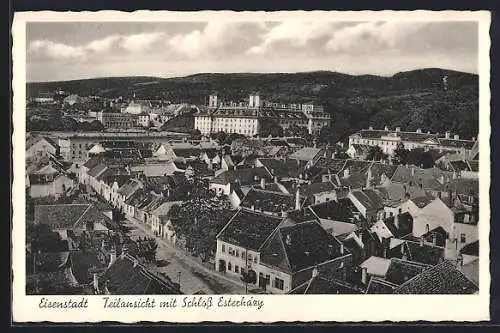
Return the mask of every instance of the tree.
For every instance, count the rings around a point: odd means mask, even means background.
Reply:
[[[371,146],[369,150],[366,158],[367,160],[378,161],[387,159],[387,156],[379,146]]]
[[[407,158],[407,163],[415,165],[419,167],[426,168],[431,168],[435,165],[435,160],[433,156],[430,152],[426,151],[425,151],[421,148],[417,148],[410,151],[409,152]]]
[[[400,141],[397,145],[396,149],[394,151],[393,159],[396,164],[405,164],[407,163],[408,155],[409,151],[405,149],[404,144],[401,142]]]
[[[197,129],[193,129],[191,130],[190,131],[190,135],[191,139],[196,140],[200,140],[202,135],[201,131]]]

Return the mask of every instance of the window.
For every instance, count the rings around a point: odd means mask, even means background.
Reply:
[[[248,260],[251,261],[252,261],[252,256],[249,252],[248,256]]]
[[[239,273],[239,266],[237,265],[236,264],[234,269],[235,273]]]
[[[238,257],[239,257],[239,250],[236,250],[235,256]]]
[[[228,269],[229,271],[232,270],[232,265],[229,261],[228,265]]]
[[[465,243],[466,241],[466,234],[462,234],[464,233],[460,234],[460,239],[461,243]]]
[[[245,257],[245,251],[242,251],[241,254],[241,258],[244,259]]]
[[[221,246],[221,250],[224,254],[225,252],[225,246],[223,243]]]
[[[254,263],[258,263],[258,258],[256,257],[254,257]]]
[[[266,276],[266,285],[270,285],[270,276],[268,273]]]
[[[275,278],[274,281],[274,288],[276,288],[282,290],[284,289],[284,280],[277,278]]]

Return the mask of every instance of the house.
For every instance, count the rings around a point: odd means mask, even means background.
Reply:
[[[304,169],[306,163],[300,160],[286,159],[262,158],[258,158],[255,162],[255,167],[264,167],[269,173],[272,177],[276,177],[280,180],[293,179],[297,179],[301,178],[303,173]]]
[[[339,236],[345,234],[350,234],[358,229],[358,225],[361,221],[361,217],[359,212],[349,199],[345,198],[336,200],[326,201],[322,203],[309,206],[309,208],[314,215],[318,217],[323,228],[329,233],[335,236]]]
[[[475,284],[462,273],[452,262],[446,260],[438,264],[425,270],[421,273],[410,279],[394,290],[395,294],[470,294],[477,294],[479,290],[477,285]]]
[[[160,294],[167,295],[177,295],[182,294],[179,284],[173,282],[168,276],[156,272],[140,263],[139,260],[126,252],[122,252],[122,254],[112,261],[104,273],[96,277],[96,282],[94,286],[95,292],[98,294],[123,295],[156,295]]]
[[[167,202],[164,202],[156,208],[151,211],[151,230],[157,235],[164,237],[165,233],[163,220],[164,221],[168,218],[170,210],[174,205],[180,206],[182,203],[182,201],[171,201]]]
[[[75,186],[75,181],[57,168],[54,168],[49,161],[49,164],[28,175],[30,197],[37,198],[50,196],[59,197],[71,189]]]
[[[308,198],[309,202],[316,204],[328,201],[337,199],[337,187],[330,180],[325,182],[320,182],[301,185],[300,190],[302,195]]]
[[[316,221],[308,221],[297,223],[287,218],[268,215],[244,209],[240,209],[230,220],[217,236],[216,269],[220,273],[230,274],[236,277],[246,277],[248,282],[272,293],[287,293],[299,285],[310,279],[315,269],[322,273],[332,277],[343,278],[345,274],[344,268],[348,268],[350,255],[340,242],[324,231]]]
[[[272,293],[287,293],[309,280],[314,276],[320,274],[343,281],[346,281],[347,271],[351,266],[351,255],[345,247],[335,237],[327,233],[316,221],[308,221],[292,225],[281,226],[274,231],[261,248],[259,274],[260,287]]]
[[[290,155],[289,156],[290,159],[302,161],[309,163],[310,166],[314,165],[318,160],[320,158],[323,156],[323,150],[319,148],[305,147],[296,151]]]
[[[355,159],[366,160],[366,159],[371,148],[371,146],[367,145],[356,144],[352,144],[346,151],[346,153],[350,158]]]
[[[300,195],[299,189],[297,189],[295,195],[278,192],[269,191],[264,189],[259,189],[252,187],[242,200],[239,206],[247,209],[261,212],[267,214],[281,216],[285,216],[287,212],[300,209],[304,206],[306,199]]]
[[[371,276],[372,277],[384,278],[386,275],[390,265],[391,260],[386,258],[374,256],[370,256],[370,257],[360,264],[361,272],[362,270],[361,282],[366,285],[370,280]]]
[[[375,221],[377,218],[377,213],[383,209],[383,198],[377,190],[371,189],[364,189],[362,190],[355,190],[349,192],[348,197],[356,207],[359,211],[367,220],[371,221]]]
[[[125,205],[126,200],[128,200],[135,192],[143,187],[143,184],[137,179],[131,178],[117,190],[117,203],[119,207],[123,210],[127,216],[134,216],[133,212],[128,209],[129,207]]]
[[[236,183],[241,186],[259,184],[262,179],[270,181],[272,178],[268,171],[263,167],[256,167],[252,168],[229,170],[225,171],[216,176],[215,178],[210,181],[210,188],[215,190],[217,194],[224,194],[229,196],[232,188],[230,185]]]
[[[61,235],[62,239],[67,239],[69,230],[76,234],[86,231],[101,230],[118,230],[118,226],[110,218],[104,214],[93,204],[57,204],[53,205],[36,205],[34,212],[34,224],[47,224],[53,231],[57,231]]]
[[[29,161],[36,161],[48,156],[50,154],[55,156],[59,155],[60,148],[58,144],[51,139],[47,137],[39,136],[30,136],[27,138],[26,147],[25,158]]]
[[[385,238],[396,238],[400,239],[412,234],[413,222],[413,218],[410,213],[406,212],[407,213],[402,213],[379,220],[375,224],[371,226],[370,230],[378,235],[378,236],[381,241]]]
[[[98,163],[95,167],[91,169],[87,172],[89,184],[89,186],[95,193],[102,194],[101,188],[101,184],[98,178],[101,174],[103,174],[108,168],[107,164],[102,163]]]
[[[245,209],[239,209],[231,218],[223,229],[217,234],[216,267],[216,271],[222,273],[232,275],[239,278],[242,273],[248,273],[253,284],[258,285],[258,277],[260,258],[260,251],[264,243],[267,239],[283,220],[283,217],[269,215],[254,211],[250,211]]]

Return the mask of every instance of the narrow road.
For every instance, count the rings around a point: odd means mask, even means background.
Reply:
[[[157,270],[166,274],[175,282],[179,282],[180,278],[181,291],[186,294],[193,294],[200,291],[206,294],[245,294],[245,285],[243,282],[234,280],[225,276],[223,276],[204,266],[199,262],[182,251],[167,241],[154,235],[149,226],[144,224],[133,218],[128,218],[123,223],[130,229],[129,236],[133,238],[138,236],[142,237],[146,236],[155,238],[158,244],[157,255],[157,259],[166,261],[166,265],[162,267],[156,267]]]

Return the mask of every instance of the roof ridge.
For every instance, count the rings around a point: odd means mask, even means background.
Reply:
[[[86,205],[88,205],[88,206],[85,210],[80,216],[73,224],[73,226],[77,226],[76,225],[83,217],[88,211],[93,204],[90,203]]]

